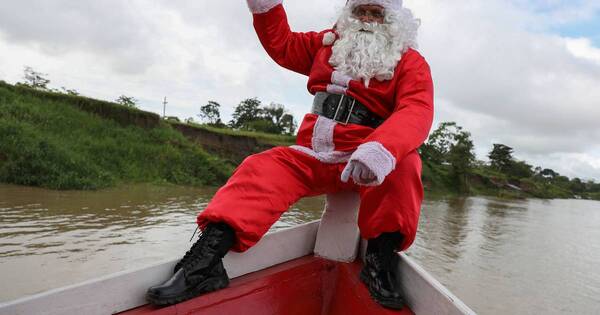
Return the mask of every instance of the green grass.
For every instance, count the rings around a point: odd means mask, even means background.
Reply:
[[[144,128],[133,125],[126,126],[114,120],[101,118],[57,97],[46,97],[37,93],[25,93],[4,83],[0,87],[0,182],[45,187],[55,189],[95,189],[133,182],[166,182],[185,185],[217,185],[223,183],[232,169],[220,160],[207,154],[165,123],[161,123],[155,128]]]
[[[133,125],[149,128],[157,127],[160,121],[159,115],[134,108],[124,106],[114,103],[81,96],[70,95],[54,92],[35,89],[20,85],[10,85],[3,81],[0,81],[0,88],[2,88],[7,92],[12,92],[19,95],[37,97],[49,102],[51,101],[74,106],[84,111],[96,114],[102,117],[115,121],[124,126]]]
[[[594,193],[590,193],[585,196],[587,199],[596,200],[600,201],[600,192],[596,192]]]

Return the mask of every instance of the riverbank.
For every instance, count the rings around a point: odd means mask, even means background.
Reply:
[[[113,103],[89,98],[39,90],[13,85],[0,81],[0,182],[57,189],[87,190],[111,187],[131,183],[167,183],[196,186],[219,186],[223,184],[236,166],[246,157],[273,147],[291,145],[296,141],[294,136],[242,131],[196,124],[175,122],[162,120],[158,115]],[[483,165],[475,165],[459,182],[449,165],[432,163],[426,160],[423,163],[423,181],[426,192],[435,195],[481,195],[508,198],[575,198],[600,200],[600,193],[579,193],[571,189],[572,184],[567,177],[547,178],[512,178]]]
[[[431,195],[436,196],[458,197],[459,196],[483,196],[500,198],[505,199],[523,199],[528,198],[551,199],[577,199],[600,200],[600,193],[577,193],[569,189],[569,181],[559,182],[543,178],[521,178],[517,179],[493,170],[485,166],[476,166],[466,175],[461,190],[456,184],[457,180],[452,174],[452,168],[448,165],[440,165],[428,163],[424,160],[422,178],[425,190]]]
[[[234,167],[215,156],[207,153],[154,114],[102,101],[76,96],[41,91],[0,82],[0,182],[57,189],[89,190],[110,187],[127,183],[160,182],[195,186],[224,184]]]

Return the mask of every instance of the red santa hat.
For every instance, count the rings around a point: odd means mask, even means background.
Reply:
[[[396,11],[401,9],[402,7],[403,1],[401,0],[348,0],[346,5],[351,7],[350,8],[352,9],[359,5],[378,5],[388,10],[392,10]]]

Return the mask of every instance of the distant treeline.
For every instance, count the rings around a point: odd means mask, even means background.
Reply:
[[[494,144],[488,154],[488,163],[475,159],[474,148],[470,133],[454,122],[443,122],[438,127],[429,137],[426,143],[419,149],[424,163],[424,180],[431,190],[452,190],[460,193],[477,194],[495,194],[515,196],[530,196],[542,198],[579,198],[600,200],[600,184],[590,180],[585,181],[579,178],[568,178],[551,169],[539,166],[535,167],[525,161],[521,161],[514,158],[512,148],[504,144]]]
[[[223,123],[221,119],[220,110],[221,106],[218,102],[210,101],[205,105],[200,107],[200,114],[197,115],[205,125],[222,129],[226,128],[244,131],[253,131],[274,134],[293,135],[297,129],[297,124],[293,116],[282,104],[272,103],[264,107],[261,101],[256,98],[249,98],[240,102],[235,108],[231,119],[228,124]],[[189,118],[185,121],[191,124],[195,122],[193,118]]]

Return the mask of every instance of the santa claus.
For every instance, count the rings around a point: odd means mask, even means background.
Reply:
[[[299,129],[296,146],[279,147],[247,157],[196,220],[203,234],[176,266],[174,275],[165,283],[149,289],[147,295],[149,302],[161,305],[174,303],[229,285],[221,259],[229,250],[244,251],[258,242],[285,210],[302,197],[351,190],[358,192],[361,200],[358,223],[362,237],[368,240],[366,262],[360,276],[375,300],[388,308],[402,308],[402,297],[394,280],[395,251],[407,249],[414,242],[423,194],[420,158],[416,150],[427,137],[433,119],[433,85],[428,64],[416,50],[416,38],[419,22],[400,0],[348,0],[334,28],[320,32],[297,33],[290,30],[282,0],[246,0],[254,18],[254,27],[265,50],[274,61],[288,69],[308,76],[308,91],[315,96],[311,111],[305,116]]]

